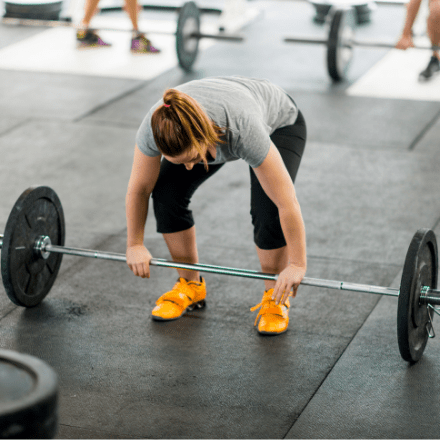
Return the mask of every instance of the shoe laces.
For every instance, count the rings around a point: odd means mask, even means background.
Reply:
[[[259,317],[266,314],[272,314],[276,315],[283,316],[283,307],[290,308],[290,303],[288,298],[283,306],[281,303],[277,305],[275,301],[271,297],[273,293],[272,289],[264,293],[262,301],[258,304],[250,309],[251,313],[255,311],[261,307],[261,308],[255,320],[254,326],[256,326],[258,321]]]

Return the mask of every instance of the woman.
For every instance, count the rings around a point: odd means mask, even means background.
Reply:
[[[150,277],[149,263],[152,256],[143,243],[149,198],[152,194],[158,232],[162,233],[173,260],[194,264],[198,262],[194,221],[188,206],[196,188],[229,161],[243,159],[249,164],[251,187],[251,211],[256,248],[263,272],[280,274],[277,281],[265,281],[265,290],[261,303],[251,310],[261,307],[255,323],[259,320],[258,331],[262,334],[280,334],[288,329],[289,296],[295,297],[298,287],[306,272],[306,244],[304,224],[294,188],[294,182],[305,146],[306,128],[303,116],[292,99],[279,87],[267,81],[240,77],[217,77],[193,81],[166,91],[162,99],[148,113],[142,123],[137,134],[133,165],[126,198],[127,224],[127,264],[136,276]],[[173,289],[160,297],[152,313],[154,320],[170,320],[180,318],[186,311],[203,307],[206,295],[206,282],[196,271],[178,270],[179,278]]]

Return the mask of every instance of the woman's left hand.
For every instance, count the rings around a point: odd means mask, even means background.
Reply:
[[[272,297],[275,301],[277,305],[280,303],[284,305],[285,302],[289,296],[295,297],[297,293],[297,290],[306,273],[306,267],[298,266],[293,264],[289,264],[279,275],[276,283]]]

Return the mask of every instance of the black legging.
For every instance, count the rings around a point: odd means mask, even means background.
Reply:
[[[205,169],[203,164],[195,164],[192,170],[187,170],[183,164],[176,165],[162,158],[159,176],[153,192],[154,211],[157,223],[157,233],[172,233],[190,229],[195,223],[189,206],[191,198],[197,188],[206,180],[220,169],[225,164],[209,165],[209,171]],[[277,207],[264,192],[254,172],[250,167],[251,183],[251,214],[254,227],[254,242],[261,249],[277,249],[286,245],[280,222]],[[303,115],[299,112],[296,122],[292,125],[275,130],[270,138],[279,151],[294,184],[306,142],[306,126]]]

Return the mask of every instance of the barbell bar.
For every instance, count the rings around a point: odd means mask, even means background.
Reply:
[[[353,8],[342,8],[332,7],[328,19],[328,34],[327,39],[311,37],[288,37],[284,38],[284,42],[289,43],[314,44],[327,46],[327,69],[330,76],[333,80],[338,81],[343,80],[346,76],[349,67],[353,57],[353,51],[354,47],[376,48],[395,48],[395,44],[389,42],[373,41],[362,41],[354,39],[356,23]],[[440,50],[439,46],[415,46],[414,49],[427,50]]]
[[[78,28],[72,22],[64,21],[29,19],[5,17],[1,19],[3,24],[14,26],[24,26],[35,27],[39,26],[48,27],[65,27]],[[241,42],[245,39],[238,35],[232,35],[210,34],[198,32],[194,32],[190,37],[200,39],[205,38]],[[131,32],[131,30],[119,28],[103,27],[93,28],[93,30],[124,32]],[[176,35],[176,33],[166,32],[168,31],[150,30],[147,34],[170,35]]]
[[[24,191],[15,204],[6,223],[4,235],[0,235],[1,261],[1,273],[6,292],[13,303],[21,306],[30,307],[38,305],[48,294],[57,276],[63,254],[126,262],[125,254],[75,248],[64,246],[65,232],[64,215],[61,203],[55,192],[50,187],[35,187]],[[438,259],[437,240],[432,230],[421,229],[414,235],[406,256],[400,289],[351,283],[341,281],[304,278],[301,284],[324,288],[362,292],[398,297],[397,329],[399,350],[403,358],[409,362],[417,362],[422,355],[428,339],[435,336],[432,324],[433,313],[440,314],[435,306],[440,304],[440,293],[437,289]],[[277,275],[248,270],[201,264],[180,263],[154,258],[150,264],[157,266],[259,279],[277,280]]]
[[[42,302],[49,292],[57,276],[64,254],[99,259],[126,262],[125,254],[68,247],[64,245],[65,233],[64,212],[60,201],[54,190],[46,186],[30,187],[23,192],[12,209],[7,221],[4,234],[0,236],[1,260],[1,271],[3,283],[8,296],[14,304],[26,307],[33,307]],[[433,231],[428,229],[419,229],[413,237],[405,259],[400,289],[332,280],[305,277],[300,284],[307,286],[384,295],[398,298],[397,323],[398,344],[401,355],[407,362],[417,362],[421,357],[429,338],[435,337],[432,322],[434,313],[440,314],[435,306],[440,305],[440,290],[437,290],[438,264],[438,253],[436,237]],[[191,264],[152,258],[151,266],[164,267],[256,279],[277,281],[278,275],[259,272],[251,270],[201,264]]]
[[[204,38],[234,42],[240,42],[244,41],[244,37],[240,35],[224,34],[214,34],[202,33],[200,29],[200,11],[195,2],[187,1],[180,9],[177,21],[176,32],[156,31],[151,31],[146,33],[169,35],[176,35],[176,51],[178,60],[180,67],[186,71],[190,71],[195,61],[198,54],[198,46],[199,40]],[[23,26],[71,27],[75,28],[78,26],[67,20],[41,20],[21,18],[3,17],[1,22],[6,25]],[[131,30],[116,28],[98,27],[93,30],[127,32],[132,32]]]
[[[194,264],[171,261],[163,259],[153,258],[150,262],[151,266],[163,267],[196,271],[255,279],[276,281],[279,275],[260,272],[252,270],[196,263]],[[34,251],[46,260],[51,253],[55,253],[67,255],[121,262],[126,262],[126,255],[124,254],[95,250],[63,246],[53,245],[48,236],[38,236],[35,242]],[[341,281],[312,278],[305,277],[301,283],[302,285],[348,291],[354,291],[395,297],[399,297],[399,289],[394,288],[353,283]],[[434,300],[430,304],[440,305],[440,290],[428,288],[423,295],[427,296],[432,294],[439,296],[430,298]],[[2,247],[3,239],[3,235],[0,235],[0,250]]]
[[[366,41],[350,40],[348,47],[353,46],[365,47],[370,48],[395,48],[395,44],[390,43],[386,42],[376,41]],[[283,41],[290,43],[296,43],[315,44],[328,45],[328,41],[321,38],[315,38],[309,37],[305,38],[297,37],[288,37]],[[414,46],[413,49],[432,50],[436,50],[440,49],[439,47],[435,46]]]

